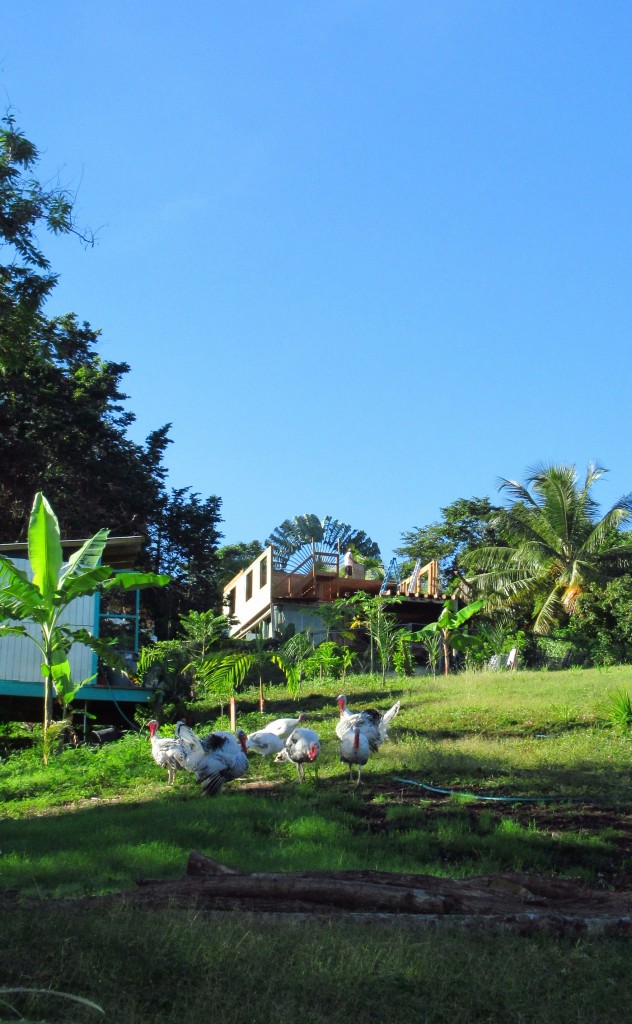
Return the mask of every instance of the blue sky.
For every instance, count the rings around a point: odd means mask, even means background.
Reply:
[[[604,509],[632,487],[629,432],[632,244],[632,6],[615,0],[597,4],[563,0],[208,0],[204,2],[26,0],[5,7],[0,45],[0,88],[20,127],[42,152],[39,175],[77,191],[77,221],[98,230],[98,244],[87,252],[69,238],[45,241],[59,280],[49,313],[73,311],[102,331],[101,354],[132,365],[125,384],[136,419],[135,440],[170,420],[169,483],[222,497],[224,542],[263,540],[282,520],[307,512],[339,518],[373,537],[387,561],[405,532],[439,519],[439,509],[460,497],[495,495],[498,477],[521,478],[537,462],[601,463],[611,471],[594,492]]]

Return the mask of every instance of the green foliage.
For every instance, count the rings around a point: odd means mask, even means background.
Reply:
[[[495,543],[497,539],[492,519],[500,510],[491,504],[487,498],[459,499],[440,509],[442,520],[425,527],[417,528],[402,535],[402,544],[396,553],[409,560],[409,569],[416,559],[420,558],[424,564],[436,559],[440,564],[440,574],[445,589],[453,578],[463,574],[462,556],[472,548]]]
[[[449,599],[444,602],[444,606],[437,621],[426,625],[422,630],[412,634],[412,640],[418,640],[428,635],[440,636],[443,649],[444,667],[445,675],[449,672],[451,649],[463,652],[474,649],[480,649],[480,641],[476,635],[468,633],[464,628],[471,618],[483,608],[485,601],[479,600],[459,608],[456,600]]]
[[[467,552],[463,561],[468,570],[468,583],[488,599],[488,608],[511,606],[515,601],[531,601],[534,632],[545,635],[575,613],[579,598],[592,583],[602,585],[632,567],[632,544],[622,528],[632,514],[632,495],[624,496],[600,519],[591,491],[594,484],[606,472],[603,468],[590,464],[584,482],[580,485],[574,466],[540,466],[530,473],[527,482],[531,490],[516,481],[503,480],[500,486],[514,498],[510,507],[499,512],[492,522],[501,540],[497,544],[481,546]]]
[[[233,696],[244,681],[249,673],[255,673],[258,679],[259,699],[260,710],[264,711],[265,697],[265,676],[272,665],[285,676],[288,690],[295,700],[301,689],[301,678],[295,667],[281,650],[273,649],[258,629],[253,640],[244,644],[238,651],[227,650],[209,654],[200,660],[198,671],[205,673],[205,681],[212,689],[220,687],[222,692]]]
[[[283,644],[282,653],[288,663],[292,665],[300,683],[307,669],[307,665],[314,653],[315,649],[310,629],[293,635]]]
[[[394,669],[399,676],[406,677],[414,675],[414,665],[411,651],[412,635],[409,630],[401,629],[397,631],[395,638],[395,645],[392,657]]]
[[[130,369],[127,363],[103,360],[98,353],[99,332],[72,313],[50,319],[45,314],[45,304],[57,280],[36,237],[40,227],[58,234],[74,234],[89,242],[90,237],[75,230],[72,197],[59,188],[40,184],[34,176],[39,151],[17,128],[11,115],[0,121],[0,453],[0,539],[23,539],[34,491],[44,492],[62,517],[69,537],[90,536],[94,522],[109,522],[117,535],[143,535],[150,541],[138,567],[173,577],[169,588],[148,591],[143,604],[161,639],[174,636],[179,614],[219,604],[216,555],[221,500],[213,496],[203,500],[187,488],[166,492],[163,458],[169,442],[170,423],[152,431],[142,445],[131,440],[127,433],[136,416],[126,409],[122,381]]]
[[[183,702],[208,699],[212,695],[223,702],[233,695],[233,685],[226,681],[227,667],[235,663],[236,654],[218,650],[228,644],[229,621],[211,610],[204,612],[191,611],[186,615],[180,616],[180,636],[172,640],[159,641],[141,649],[138,662],[138,675],[143,685],[156,687],[165,702]]]
[[[163,495],[154,518],[148,527],[149,542],[147,556],[150,565],[155,572],[169,575],[172,581],[166,590],[155,592],[149,605],[155,624],[157,636],[161,639],[172,638],[182,627],[182,619],[192,610],[202,611],[220,605],[220,590],[217,577],[218,568],[216,550],[220,535],[219,531],[221,499],[213,496],[203,500],[189,488],[172,489],[170,495]]]
[[[34,635],[23,625],[0,626],[0,636],[20,634],[36,645],[41,652],[45,691],[44,702],[44,759],[48,757],[48,742],[46,734],[51,722],[53,690],[60,699],[64,710],[84,681],[72,681],[68,655],[73,645],[79,642],[92,648],[101,658],[118,665],[118,660],[109,646],[100,642],[85,630],[62,625],[60,619],[66,609],[77,598],[91,595],[103,589],[160,586],[164,586],[169,579],[151,574],[121,573],[99,563],[107,541],[108,530],[101,530],[72,555],[64,568],[59,525],[56,516],[46,498],[38,491],[33,502],[28,531],[28,550],[32,576],[31,580],[9,560],[0,557],[0,621],[13,620],[38,623],[39,629]]]
[[[140,683],[146,687],[151,687],[161,694],[164,701],[190,700],[193,696],[193,671],[189,668],[190,655],[179,639],[158,642],[140,649],[137,665],[137,675]]]
[[[632,726],[632,700],[630,693],[627,689],[620,689],[609,694],[605,706],[606,717],[610,721],[612,725],[624,731],[628,731]]]
[[[397,618],[387,609],[402,602],[402,596],[384,597],[379,595],[373,596],[363,592],[358,592],[346,602],[348,607],[354,609],[355,615],[351,623],[351,629],[363,628],[368,632],[370,647],[370,672],[374,673],[374,653],[376,649],[381,663],[382,685],[385,686],[387,672],[390,666],[398,641],[397,637],[399,628]]]
[[[217,578],[219,588],[223,588],[229,581],[243,569],[247,568],[264,550],[262,545],[257,539],[247,543],[242,542],[234,544],[220,546],[216,551],[217,567]]]
[[[324,641],[316,647],[306,665],[306,674],[308,678],[322,677],[326,676],[334,679],[340,676],[343,666],[343,648],[334,641]]]
[[[562,635],[558,636],[554,635],[549,637],[535,636],[533,646],[536,652],[536,657],[532,659],[539,665],[545,666],[550,669],[563,669],[574,663],[581,663],[582,657],[576,653],[576,648],[572,641]],[[559,632],[563,634],[564,630]]]
[[[591,585],[578,599],[576,610],[567,628],[567,637],[586,653],[587,658],[594,664],[607,665],[618,663],[628,663],[632,661],[632,575],[626,574],[610,581],[604,586]]]
[[[530,639],[524,631],[516,630],[513,622],[499,617],[486,621],[479,622],[474,633],[477,643],[466,651],[466,658],[470,666],[484,667],[488,665],[494,668],[494,664],[504,667],[505,661],[504,657],[514,648],[521,654],[526,650]]]
[[[440,633],[437,631],[425,632],[421,631],[413,635],[414,641],[421,643],[425,650],[428,658],[428,664],[431,670],[433,678],[435,678],[441,655],[442,646]]]

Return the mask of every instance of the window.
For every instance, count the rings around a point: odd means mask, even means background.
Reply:
[[[253,574],[252,570],[246,574],[246,602],[252,598],[253,588]]]
[[[267,557],[260,562],[260,576],[259,585],[261,589],[267,585],[268,567]]]

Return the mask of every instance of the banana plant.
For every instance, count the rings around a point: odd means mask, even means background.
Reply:
[[[483,599],[473,602],[459,609],[456,600],[449,599],[444,602],[444,606],[438,620],[423,627],[423,629],[412,635],[412,640],[424,640],[427,636],[432,634],[440,636],[443,648],[444,664],[444,674],[448,675],[449,671],[451,649],[463,651],[478,642],[477,638],[467,634],[462,628],[471,617],[481,610],[485,603]]]
[[[39,648],[42,658],[41,668],[44,680],[43,748],[47,750],[46,735],[53,717],[53,693],[57,696],[65,707],[72,699],[79,688],[89,680],[73,681],[68,653],[76,642],[86,645],[108,664],[118,665],[119,661],[110,644],[92,635],[84,628],[74,628],[60,621],[67,608],[75,599],[115,588],[128,590],[167,585],[170,577],[138,572],[119,572],[100,563],[109,534],[109,530],[101,529],[64,563],[59,524],[53,509],[42,493],[37,492],[30,515],[28,531],[28,553],[32,579],[8,559],[0,557],[0,624],[0,636],[15,635],[26,637]]]

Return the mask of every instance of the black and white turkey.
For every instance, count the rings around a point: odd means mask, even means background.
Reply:
[[[183,747],[185,754],[184,766],[186,770],[193,772],[204,795],[218,795],[222,790],[225,783],[244,776],[248,769],[248,759],[246,751],[246,733],[240,728],[235,735],[226,731],[214,731],[200,738],[191,728],[180,721],[176,727],[176,735]]]
[[[371,752],[376,752],[387,737],[389,725],[400,709],[400,701],[396,702],[390,709],[383,713],[373,708],[367,709],[357,712],[351,711],[347,706],[347,697],[341,694],[337,699],[340,712],[340,717],[335,729],[336,734],[341,741],[351,730],[359,729],[367,738]]]
[[[319,736],[315,731],[305,728],[296,728],[285,741],[284,749],[275,757],[275,762],[291,761],[296,764],[300,783],[305,780],[305,764],[313,763],[319,755],[321,746]]]

